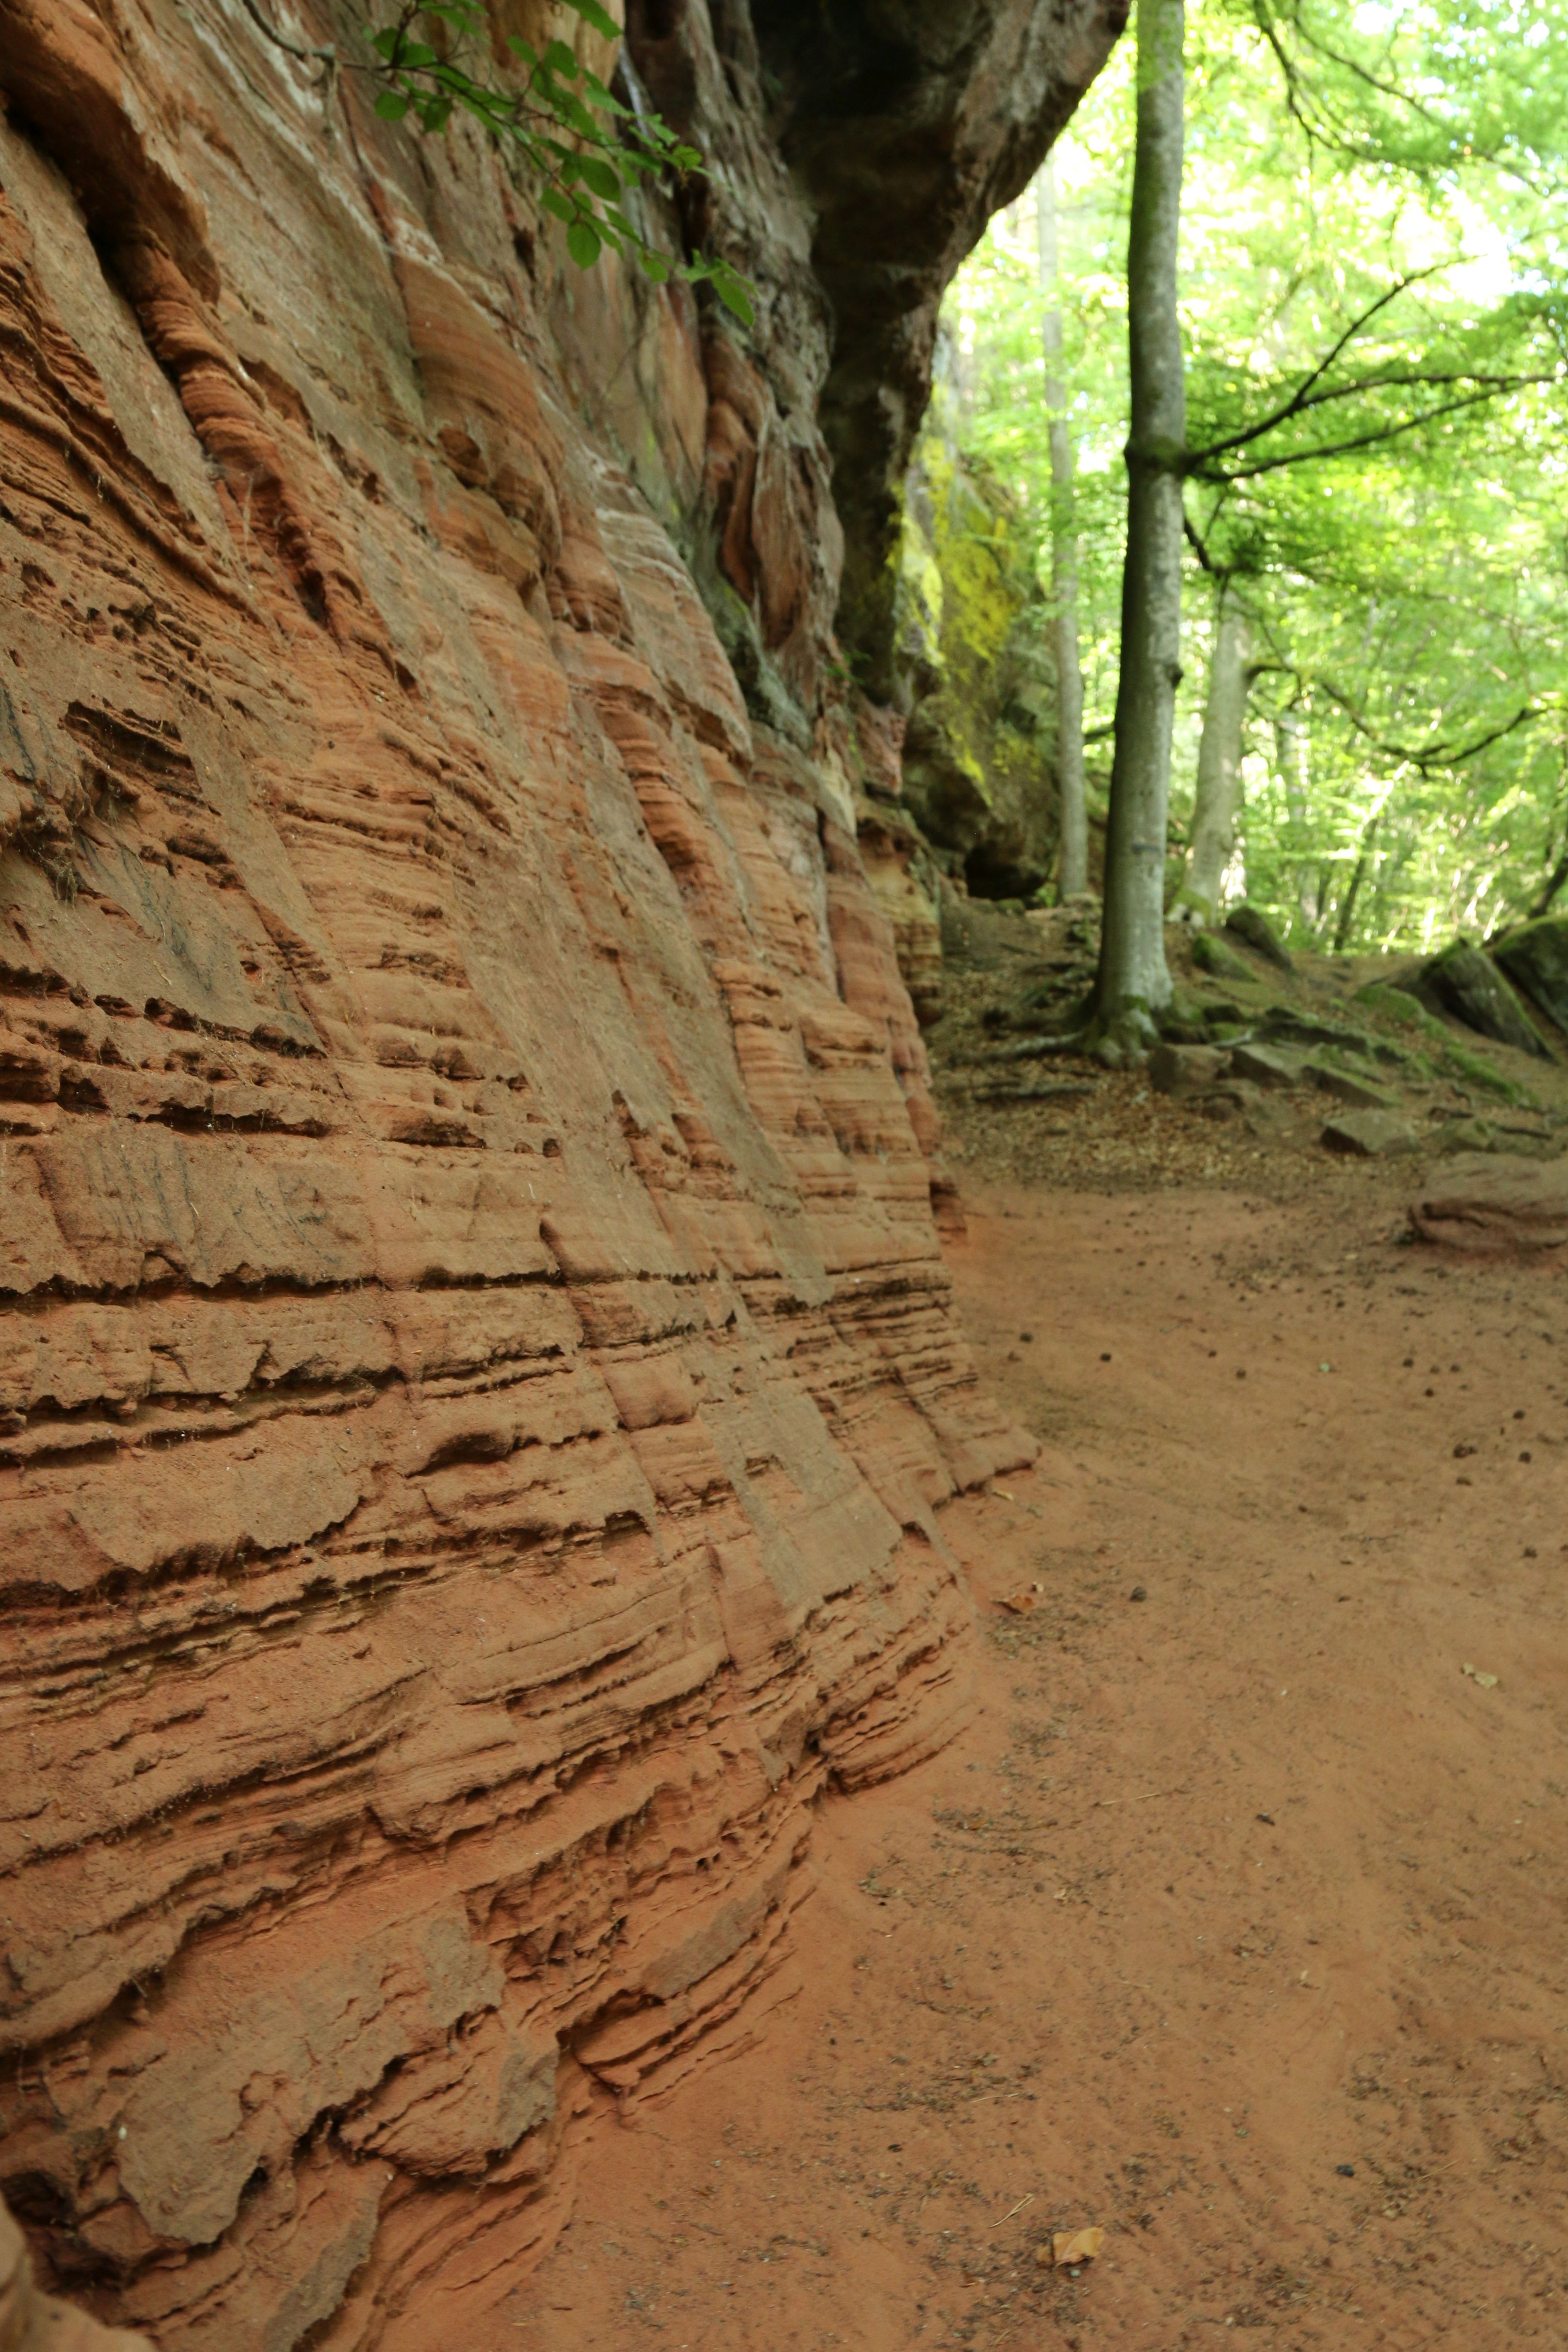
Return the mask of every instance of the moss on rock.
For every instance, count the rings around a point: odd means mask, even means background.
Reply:
[[[1047,879],[1057,849],[1058,805],[1054,772],[1055,678],[1047,643],[1047,610],[1037,572],[1033,536],[1014,499],[957,446],[952,390],[940,383],[920,436],[909,482],[898,564],[898,660],[910,709],[902,760],[907,804],[939,853],[979,896],[1027,898]]]

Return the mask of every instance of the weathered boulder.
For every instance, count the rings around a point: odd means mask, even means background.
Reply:
[[[1511,982],[1562,1029],[1568,1032],[1568,916],[1546,917],[1519,929],[1493,945],[1491,954]]]
[[[1423,991],[1440,1006],[1479,1034],[1527,1053],[1550,1057],[1549,1050],[1508,982],[1488,953],[1461,940],[1423,966],[1420,977]]]
[[[1258,976],[1245,960],[1215,933],[1198,930],[1192,939],[1191,950],[1193,962],[1201,971],[1216,979],[1236,982],[1253,982]]]
[[[1331,1151],[1362,1158],[1383,1157],[1415,1149],[1416,1136],[1409,1121],[1393,1110],[1379,1108],[1349,1109],[1326,1122],[1321,1131],[1321,1142]]]
[[[1265,1045],[1247,1041],[1237,1043],[1231,1049],[1232,1068],[1237,1076],[1266,1089],[1280,1090],[1295,1087],[1302,1082],[1304,1065],[1301,1057]]]
[[[1550,1160],[1472,1154],[1454,1157],[1436,1171],[1427,1189],[1409,1210],[1411,1228],[1423,1240],[1477,1255],[1518,1255],[1568,1265],[1568,1157]]]
[[[1371,1110],[1384,1110],[1392,1108],[1390,1098],[1384,1090],[1365,1077],[1326,1062],[1310,1061],[1302,1066],[1302,1076],[1321,1091],[1354,1108]]]
[[[1282,971],[1289,973],[1294,970],[1292,960],[1266,918],[1259,909],[1246,902],[1229,910],[1226,919],[1225,929]]]
[[[1229,1064],[1229,1053],[1214,1047],[1162,1043],[1151,1054],[1148,1065],[1148,1080],[1153,1091],[1185,1099],[1206,1092],[1226,1072]]]

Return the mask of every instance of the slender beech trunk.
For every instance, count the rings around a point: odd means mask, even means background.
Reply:
[[[1528,919],[1536,919],[1547,914],[1561,891],[1568,881],[1568,849],[1566,847],[1529,910]]]
[[[1275,723],[1278,762],[1294,835],[1307,831],[1310,804],[1310,737],[1305,715],[1293,706],[1288,706],[1278,714]],[[1307,861],[1299,862],[1296,887],[1297,903],[1304,922],[1315,929],[1321,904],[1321,889],[1316,897]]]
[[[1169,783],[1175,692],[1179,682],[1185,417],[1184,367],[1177,305],[1177,252],[1184,138],[1184,0],[1138,0],[1137,129],[1128,260],[1131,393],[1128,467],[1128,516],[1114,757],[1108,829],[1103,930],[1093,1018],[1110,1049],[1135,1050],[1154,1034],[1151,1014],[1169,1003],[1172,987],[1163,948],[1163,902]]]
[[[1568,881],[1568,834],[1565,835],[1558,860],[1544,880],[1542,890],[1528,910],[1527,919],[1537,919],[1549,912],[1554,901]],[[1560,772],[1559,786],[1568,772],[1568,732],[1559,740]]]
[[[1247,619],[1229,580],[1222,574],[1216,589],[1214,643],[1199,750],[1192,835],[1182,896],[1185,918],[1198,927],[1212,925],[1216,919],[1223,877],[1235,850],[1242,793],[1242,755],[1248,681]]]
[[[1381,803],[1364,827],[1357,858],[1339,915],[1332,942],[1332,953],[1345,954],[1352,934],[1357,904],[1373,855],[1382,811]]]
[[[1036,180],[1038,270],[1041,291],[1047,298],[1041,325],[1052,484],[1052,644],[1058,683],[1058,778],[1060,821],[1058,895],[1065,900],[1088,887],[1088,847],[1083,733],[1083,688],[1078,619],[1078,543],[1074,510],[1075,451],[1067,413],[1067,388],[1062,373],[1063,322],[1058,296],[1059,263],[1058,216],[1054,163],[1047,157]]]

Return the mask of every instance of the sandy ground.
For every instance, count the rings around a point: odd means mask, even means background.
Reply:
[[[973,1727],[942,1756],[896,1783],[826,1807],[817,1830],[818,1890],[797,1917],[801,1989],[764,2023],[759,2045],[598,2134],[585,2161],[574,2221],[496,2337],[529,2352],[953,2347],[1175,2352],[1237,2335],[1282,2348],[1568,2346],[1568,1282],[1512,1268],[1447,1267],[1396,1241],[1398,1178],[1369,1170],[1269,1202],[1233,1191],[1059,1192],[968,1186],[971,1232],[952,1260],[984,1372],[1045,1443],[1038,1468],[946,1515],[975,1600]],[[1103,2227],[1101,2257],[1075,2276],[1037,2259],[1054,2229]],[[1035,1607],[1016,1615],[995,1604],[1039,1586]]]

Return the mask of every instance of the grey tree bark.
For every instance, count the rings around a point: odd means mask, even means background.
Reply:
[[[1381,803],[1363,829],[1358,856],[1339,915],[1331,951],[1337,955],[1346,953],[1353,932],[1357,904],[1373,856],[1382,811]]]
[[[1038,276],[1046,303],[1041,324],[1052,484],[1052,607],[1051,641],[1058,682],[1058,780],[1060,819],[1058,895],[1065,900],[1088,887],[1088,846],[1083,732],[1083,689],[1078,616],[1078,541],[1075,519],[1075,449],[1067,413],[1068,393],[1062,371],[1063,320],[1058,299],[1059,263],[1058,211],[1054,165],[1047,157],[1036,179]]]
[[[1175,693],[1179,682],[1185,422],[1184,379],[1177,302],[1177,251],[1184,141],[1184,0],[1138,0],[1137,130],[1128,258],[1131,410],[1128,448],[1128,524],[1101,950],[1093,1015],[1104,1058],[1115,1059],[1152,1041],[1152,1014],[1170,1003],[1172,985],[1163,950],[1163,899],[1170,768]]]
[[[1216,919],[1223,876],[1235,850],[1242,796],[1242,762],[1247,698],[1249,686],[1247,618],[1228,578],[1222,575],[1216,587],[1214,642],[1199,749],[1192,835],[1180,902],[1183,918],[1201,929]]]

